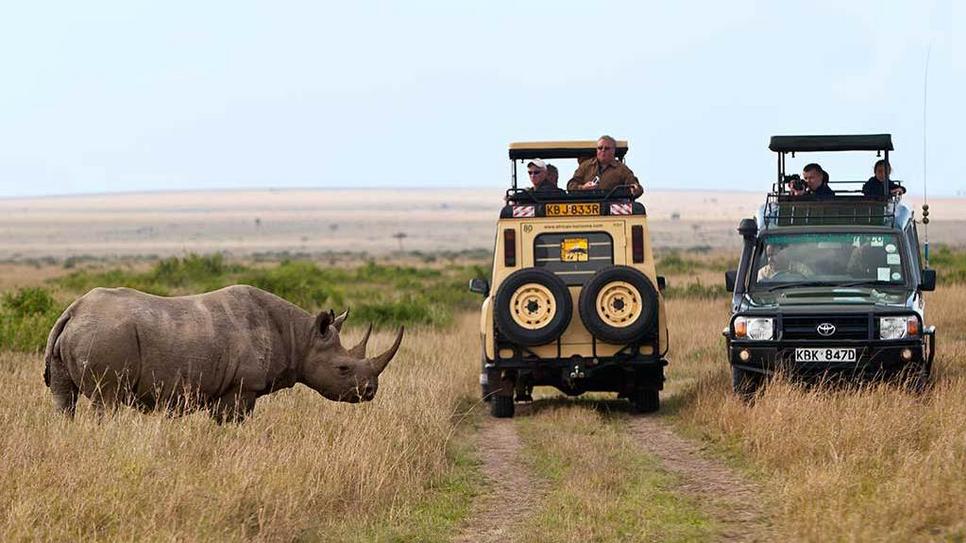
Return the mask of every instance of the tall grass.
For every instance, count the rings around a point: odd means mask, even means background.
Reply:
[[[966,426],[966,326],[959,309],[966,304],[966,286],[942,287],[928,299],[927,321],[937,325],[939,333],[939,354],[934,366],[935,387],[920,397],[889,384],[853,390],[806,388],[787,382],[772,383],[752,406],[736,399],[730,391],[728,366],[720,331],[727,321],[728,309],[724,300],[678,300],[669,305],[673,335],[669,384],[679,394],[669,406],[684,425],[713,442],[720,449],[740,459],[739,463],[762,474],[766,491],[779,506],[777,530],[790,540],[886,540],[905,541],[966,537]]]
[[[462,399],[475,392],[475,372],[468,367],[479,356],[474,318],[464,319],[455,333],[422,329],[408,332],[398,355],[382,376],[376,400],[356,405],[331,402],[302,386],[261,399],[252,418],[241,425],[218,426],[201,413],[178,419],[124,409],[100,421],[83,399],[73,423],[53,414],[49,394],[41,383],[42,361],[35,355],[0,353],[0,452],[0,512],[0,540],[129,540],[353,540],[353,527],[367,527],[372,535],[396,539],[420,538],[421,528],[413,525],[422,503],[431,498],[435,481],[444,481],[452,462],[449,445]],[[427,519],[443,538],[467,509],[469,494],[449,509],[450,518]],[[373,335],[373,349],[383,349],[390,341],[388,334]]]

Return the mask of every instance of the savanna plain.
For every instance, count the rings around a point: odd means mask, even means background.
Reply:
[[[893,541],[962,541],[966,536],[966,321],[966,251],[934,245],[933,262],[940,276],[938,290],[927,295],[927,320],[939,329],[939,346],[931,387],[920,395],[890,383],[851,389],[800,386],[778,379],[751,404],[733,397],[721,333],[729,314],[721,273],[735,263],[735,250],[658,246],[658,273],[667,276],[671,337],[670,365],[660,413],[642,416],[605,394],[570,399],[544,389],[511,420],[491,420],[479,398],[479,297],[466,291],[467,279],[489,275],[487,250],[406,251],[401,236],[384,253],[270,254],[93,255],[72,259],[60,248],[49,257],[9,257],[0,271],[0,540],[506,541],[697,541],[710,540]],[[301,385],[261,399],[252,418],[241,424],[218,425],[202,412],[179,418],[127,409],[99,417],[83,398],[73,422],[55,414],[43,378],[42,349],[52,323],[71,300],[96,286],[127,286],[165,296],[202,292],[237,283],[253,284],[310,310],[352,308],[342,343],[354,345],[369,321],[377,325],[369,350],[383,351],[398,324],[408,327],[402,348],[381,378],[375,401],[354,405],[329,402]]]

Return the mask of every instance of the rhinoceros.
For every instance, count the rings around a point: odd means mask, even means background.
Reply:
[[[366,345],[372,328],[371,323],[360,343],[347,351],[340,342],[340,331],[349,311],[336,316],[332,311],[324,311],[315,316],[274,295],[251,286],[237,285],[204,294],[174,297],[155,296],[127,288],[95,288],[72,303],[57,320],[48,337],[45,353],[45,383],[50,387],[56,408],[72,418],[79,392],[88,397],[97,411],[126,404],[145,410],[160,408],[171,411],[205,407],[217,421],[240,421],[252,412],[257,398],[302,382],[330,400],[352,402],[373,400],[378,387],[378,377],[396,353],[404,335],[401,327],[390,349],[375,358],[365,358]]]

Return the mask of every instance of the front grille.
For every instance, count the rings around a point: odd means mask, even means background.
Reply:
[[[548,270],[556,274],[568,285],[582,285],[592,277],[598,270],[613,265],[613,241],[608,234],[600,232],[577,232],[562,234],[541,234],[535,237],[533,250],[534,258],[534,266]],[[563,261],[562,248],[564,241],[574,239],[586,240],[587,244],[586,255],[581,255],[581,261]]]
[[[792,316],[784,315],[782,319],[782,339],[789,340],[865,340],[870,338],[869,321],[868,315],[830,316]],[[819,326],[824,324],[830,324],[835,327],[834,333],[827,335],[820,334],[818,330]]]

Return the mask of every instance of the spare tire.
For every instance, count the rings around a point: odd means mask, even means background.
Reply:
[[[496,326],[502,334],[515,343],[526,346],[533,346],[547,344],[557,339],[566,329],[570,322],[573,310],[573,304],[570,292],[562,280],[551,272],[537,268],[517,270],[511,274],[502,282],[495,297],[494,318]]]
[[[580,316],[586,328],[596,337],[607,342],[624,344],[654,338],[658,313],[658,297],[657,292],[650,280],[638,270],[627,266],[611,266],[600,270],[585,284],[580,294],[578,305]]]

